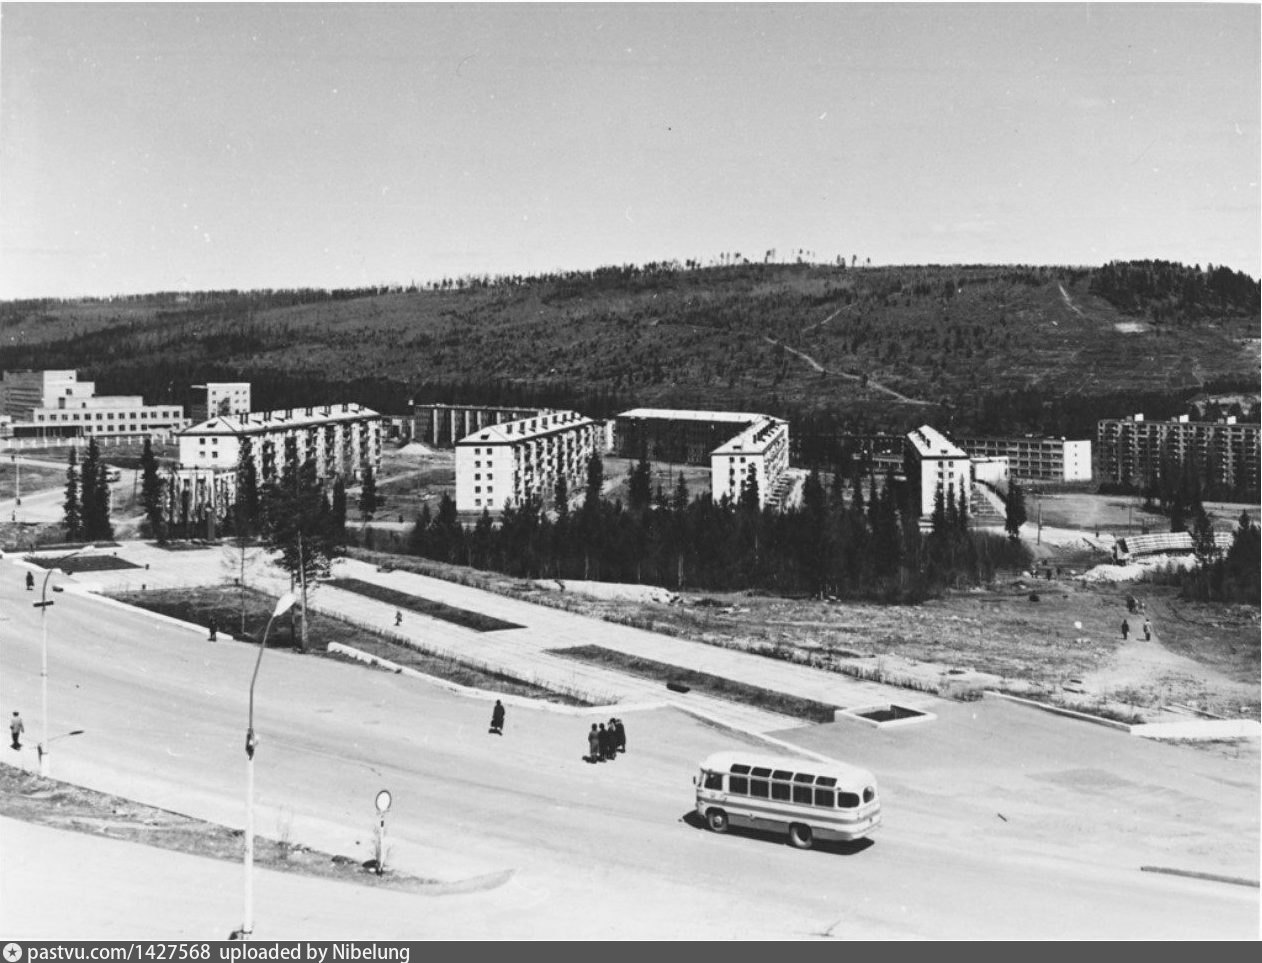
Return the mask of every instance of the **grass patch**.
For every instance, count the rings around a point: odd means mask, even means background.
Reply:
[[[82,555],[64,561],[57,558],[28,557],[26,561],[46,569],[58,569],[68,575],[90,572],[131,569],[139,568],[139,565],[113,555],[105,556]]]
[[[583,662],[612,668],[669,685],[684,686],[712,696],[753,706],[761,709],[815,722],[832,722],[839,707],[754,686],[713,675],[634,656],[592,645],[549,651],[553,654]]]
[[[479,632],[485,632],[524,628],[524,626],[480,613],[448,605],[408,593],[352,578],[332,578],[323,584],[385,602],[396,607],[442,620]]]

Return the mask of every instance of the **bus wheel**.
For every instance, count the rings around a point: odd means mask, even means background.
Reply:
[[[710,829],[717,833],[725,833],[729,825],[729,819],[727,814],[721,809],[712,809],[707,812],[707,823]]]
[[[789,841],[796,848],[805,850],[811,848],[813,844],[813,836],[810,828],[802,824],[792,824],[789,828]]]

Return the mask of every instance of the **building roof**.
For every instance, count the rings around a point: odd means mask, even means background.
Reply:
[[[758,416],[759,420],[712,451],[710,455],[730,455],[738,453],[760,453],[765,450],[774,434],[775,429],[786,424],[783,420],[767,416]]]
[[[235,414],[218,416],[185,429],[180,435],[232,435],[255,434],[298,428],[303,428],[333,422],[361,420],[380,416],[376,411],[355,403],[342,404]]]
[[[530,439],[586,425],[598,424],[593,420],[572,411],[557,411],[553,410],[527,418],[486,426],[458,440],[456,446],[466,446],[476,444],[514,444]]]
[[[759,421],[769,416],[757,413],[672,409],[639,408],[621,412],[615,417],[633,419],[652,419],[686,421],[745,423]]]
[[[907,438],[922,458],[940,458],[964,459],[968,457],[965,452],[948,439],[940,432],[928,425],[924,425],[908,433]]]

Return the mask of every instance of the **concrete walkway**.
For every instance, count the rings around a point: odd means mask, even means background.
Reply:
[[[673,705],[735,729],[762,734],[808,725],[806,721],[695,692],[677,693],[656,682],[553,654],[549,651],[590,644],[849,710],[892,702],[932,713],[937,697],[862,681],[833,672],[672,637],[529,603],[451,582],[397,570],[385,572],[358,560],[342,559],[334,563],[333,577],[352,578],[520,625],[520,628],[481,632],[407,610],[401,626],[394,626],[396,606],[324,584],[308,596],[311,608],[416,645],[423,650],[494,669],[601,704],[618,704],[623,712],[631,705]],[[238,570],[239,556],[226,546],[170,550],[149,543],[128,541],[106,551],[138,567],[80,574],[73,580],[85,590],[105,593],[231,583]],[[247,560],[245,584],[277,594],[289,590],[288,575],[270,563],[264,552],[252,552]]]

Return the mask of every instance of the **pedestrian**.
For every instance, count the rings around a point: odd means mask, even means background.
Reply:
[[[619,718],[614,720],[615,742],[617,751],[625,753],[626,749],[626,741],[625,728],[622,720]]]
[[[401,610],[396,610],[395,623],[394,623],[396,627],[401,625],[403,618]]]
[[[217,619],[213,615],[208,619],[209,641],[213,642],[217,641]]]
[[[606,728],[604,723],[600,723],[598,731],[599,756],[602,761],[612,758],[610,750],[610,733]]]
[[[1124,619],[1121,626],[1121,631],[1123,640],[1127,640],[1130,627],[1128,620]]]
[[[497,699],[492,714],[490,728],[491,733],[502,735],[505,718],[505,710],[501,701]]]
[[[10,724],[12,749],[19,750],[22,748],[21,743],[21,737],[24,731],[24,723],[19,712],[14,710]]]
[[[1149,620],[1145,619],[1143,625],[1144,637],[1146,641],[1151,641],[1151,625]]]
[[[599,732],[598,734],[597,724],[593,723],[588,734],[589,754],[587,758],[589,762],[594,763],[600,761]]]
[[[35,581],[33,573],[27,571],[25,578],[25,583],[27,591],[33,590]]]

